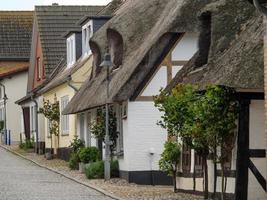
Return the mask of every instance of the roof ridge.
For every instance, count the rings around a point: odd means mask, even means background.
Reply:
[[[0,14],[7,13],[26,13],[24,14],[29,13],[34,13],[34,11],[32,10],[0,10]]]

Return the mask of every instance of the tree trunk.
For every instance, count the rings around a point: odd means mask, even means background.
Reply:
[[[204,185],[205,183],[204,192],[204,199],[208,199],[209,198],[208,183],[208,169],[207,160],[207,156],[206,153],[203,157],[204,163]]]
[[[194,162],[193,175],[193,191],[197,190],[196,189],[196,173],[195,164]]]
[[[177,191],[177,180],[176,182],[177,169],[173,171],[173,185],[174,193],[178,192]]]
[[[221,163],[221,180],[222,178],[221,185],[221,200],[224,200],[225,198],[225,181],[224,177],[225,179],[224,174],[224,163]]]
[[[50,150],[52,156],[53,154],[53,144],[52,133],[51,136],[51,149]]]

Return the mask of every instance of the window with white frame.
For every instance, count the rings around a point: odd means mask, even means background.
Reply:
[[[2,87],[0,87],[0,100],[2,100],[3,96],[4,96],[2,92]]]
[[[2,108],[4,107],[0,108],[0,121],[4,121],[4,108]]]
[[[75,41],[75,34],[71,35],[68,39],[67,37],[67,63],[68,67],[71,67],[76,61],[76,53],[75,44],[76,46]]]
[[[43,73],[41,58],[39,57],[38,57],[36,63],[37,61],[37,77],[39,81],[42,77]]]
[[[93,34],[93,30],[92,28],[93,26],[92,21],[89,21],[87,24],[82,27],[82,50],[83,56],[89,55],[91,52],[89,44],[89,41]]]
[[[62,135],[68,135],[69,133],[69,115],[62,115],[61,113],[61,129]],[[63,96],[65,97],[61,97],[61,112],[63,111],[69,102],[69,96]]]

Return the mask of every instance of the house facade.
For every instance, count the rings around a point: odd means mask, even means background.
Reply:
[[[95,33],[90,42],[90,46],[92,50],[94,61],[93,77],[90,77],[70,102],[64,111],[64,114],[68,114],[79,113],[78,118],[83,120],[78,126],[79,134],[85,137],[86,144],[104,148],[105,144],[98,140],[92,135],[90,127],[98,119],[98,110],[108,101],[112,106],[117,119],[117,129],[119,134],[116,142],[117,146],[114,153],[119,160],[120,170],[120,176],[130,182],[141,184],[158,184],[162,185],[171,184],[171,178],[159,170],[158,161],[163,150],[163,146],[167,138],[167,133],[157,123],[161,115],[158,110],[154,107],[153,96],[159,93],[160,89],[166,87],[179,70],[185,65],[198,50],[198,35],[197,26],[194,22],[191,27],[182,27],[183,31],[174,28],[174,23],[180,23],[179,17],[175,15],[181,11],[183,6],[179,5],[176,11],[168,15],[164,11],[177,4],[177,2],[159,2],[155,0],[154,4],[161,5],[152,7],[150,3],[144,3],[140,1],[133,2],[127,1],[116,11],[114,16],[101,28]],[[106,71],[99,66],[107,49],[109,49],[113,64],[110,74],[111,78],[110,83],[110,96],[107,100],[106,91]],[[171,21],[158,28],[158,23],[166,17]],[[134,14],[136,21],[132,21],[132,26],[126,24],[129,22],[131,14]],[[146,35],[150,30],[158,29],[155,35]],[[145,27],[141,31],[137,30],[139,26]],[[141,18],[149,19],[150,21],[142,21]],[[121,18],[120,27],[117,22]],[[137,27],[135,23],[141,23]],[[141,11],[146,10],[145,14]],[[153,41],[149,40],[153,37]]]
[[[3,128],[7,130],[2,135],[2,142],[14,144],[20,143],[23,138],[23,130],[21,130],[22,122],[21,120],[22,112],[19,106],[15,104],[16,100],[22,97],[26,94],[27,83],[30,53],[30,45],[32,32],[33,12],[29,11],[0,11],[0,36],[1,34],[0,43],[0,113],[0,119],[3,123]],[[16,25],[16,30],[12,27]]]
[[[239,116],[237,122],[237,134],[234,147],[227,163],[226,175],[227,179],[226,192],[230,199],[266,199],[266,151],[265,132],[264,107],[263,44],[262,36],[264,31],[262,17],[255,10],[252,5],[244,1],[237,1],[233,2],[228,2],[234,10],[226,10],[228,4],[217,6],[214,11],[211,4],[205,14],[205,18],[200,18],[204,28],[207,17],[211,19],[210,28],[210,37],[205,37],[206,30],[201,29],[200,36],[200,51],[194,57],[176,76],[167,89],[170,89],[177,84],[197,84],[203,88],[208,84],[220,85],[230,87],[236,89],[236,98],[239,102],[240,107]],[[214,164],[210,159],[209,164],[209,193],[215,192],[220,193],[221,177],[221,169],[218,164],[216,174],[214,174]],[[182,178],[178,178],[182,191],[194,190],[201,191],[203,178],[197,177],[195,186],[191,177]],[[229,24],[230,21],[238,22],[234,26],[222,25],[223,23]],[[242,16],[242,20],[238,20],[234,18]],[[191,158],[191,166],[195,161]],[[199,64],[199,60],[206,61]],[[213,182],[216,176],[218,181]],[[226,32],[232,34],[225,36]],[[224,22],[219,20],[223,18]],[[239,15],[236,14],[238,10]],[[191,167],[191,173],[193,172]]]
[[[117,128],[120,134],[118,138],[116,154],[120,164],[120,176],[131,182],[143,184],[166,184],[171,183],[158,168],[158,162],[167,134],[164,130],[160,129],[156,124],[160,118],[160,114],[153,106],[153,95],[157,94],[159,89],[170,83],[168,88],[173,87],[179,83],[187,83],[204,85],[209,83],[232,87],[236,89],[241,108],[238,123],[236,145],[229,157],[228,168],[226,173],[227,179],[226,193],[229,198],[246,199],[256,198],[261,199],[266,198],[266,171],[265,154],[266,146],[264,139],[264,112],[263,83],[263,59],[255,55],[262,55],[262,22],[252,5],[245,1],[240,0],[221,3],[185,2],[178,9],[177,2],[169,1],[164,4],[157,2],[158,8],[161,12],[157,11],[148,3],[126,1],[115,13],[114,17],[101,29],[97,32],[90,42],[93,53],[96,73],[93,78],[87,80],[86,84],[77,93],[65,109],[63,114],[82,113],[82,119],[87,118],[86,126],[96,120],[97,109],[106,103],[112,104],[117,116]],[[187,192],[203,193],[203,185],[202,160],[191,150],[184,147],[180,171],[177,178],[179,190]],[[214,163],[209,159],[209,193],[220,193],[221,171],[219,165],[215,174],[213,173]],[[113,64],[109,82],[109,97],[106,93],[106,69],[101,69],[100,64],[108,47]],[[133,12],[149,21],[142,20],[147,26],[141,30],[135,31],[136,24],[131,20],[132,26],[123,27],[123,23],[128,23],[127,16]],[[165,13],[164,9],[173,8],[175,3],[177,11]],[[194,10],[189,14],[181,11],[187,9]],[[139,13],[146,8],[146,17]],[[90,137],[90,128],[86,128],[86,134]],[[194,169],[196,173],[195,184],[193,179]],[[97,140],[92,140],[93,145],[98,145]],[[117,25],[117,20],[121,18],[120,26]],[[217,178],[216,187],[214,183],[215,175]],[[160,21],[163,15],[166,21]],[[175,21],[168,21],[169,17]],[[139,24],[138,17],[134,15]],[[171,16],[174,12],[178,15]],[[157,18],[157,24],[153,17]],[[231,21],[236,23],[230,25]],[[252,43],[250,37],[254,38]]]
[[[65,60],[66,50],[66,40],[62,36],[65,32],[70,30],[71,28],[75,29],[80,27],[75,23],[85,15],[94,15],[104,8],[101,6],[61,6],[57,4],[53,4],[52,6],[35,6],[32,40],[30,65],[29,70],[26,96],[25,96],[16,102],[22,107],[24,115],[23,114],[24,128],[25,132],[29,132],[35,139],[40,153],[45,153],[45,121],[44,116],[37,113],[37,112],[42,106],[44,100],[42,95],[38,95],[38,91],[42,88],[55,76]]]

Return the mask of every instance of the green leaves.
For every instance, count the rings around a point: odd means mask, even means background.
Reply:
[[[43,108],[40,108],[38,112],[44,115],[50,122],[51,126],[49,128],[50,134],[58,136],[59,135],[59,131],[60,115],[59,102],[57,101],[54,103],[50,103],[50,101],[48,100],[46,101],[44,101],[44,103]]]
[[[90,125],[91,132],[95,137],[104,141],[105,133],[105,120],[106,122],[105,115],[105,110],[103,109],[98,109],[97,113],[97,117],[95,121]],[[109,107],[109,132],[110,140],[112,141],[111,150],[114,151],[116,147],[117,138],[118,138],[117,124],[116,113],[114,112],[112,107]]]
[[[208,85],[204,91],[200,92],[196,86],[190,85],[178,85],[169,93],[162,90],[160,94],[154,98],[155,105],[162,114],[161,120],[157,123],[168,131],[169,138],[175,136],[181,139],[185,143],[198,152],[208,154],[209,152],[214,150],[214,146],[225,146],[226,141],[235,135],[236,122],[238,111],[238,103],[235,98],[235,91],[231,88],[222,86]]]
[[[160,169],[166,172],[171,176],[175,175],[176,177],[176,174],[172,174],[177,171],[177,168],[180,160],[181,150],[181,145],[177,142],[171,141],[167,141],[164,146],[164,150],[162,154],[161,153],[161,158],[159,162]]]

